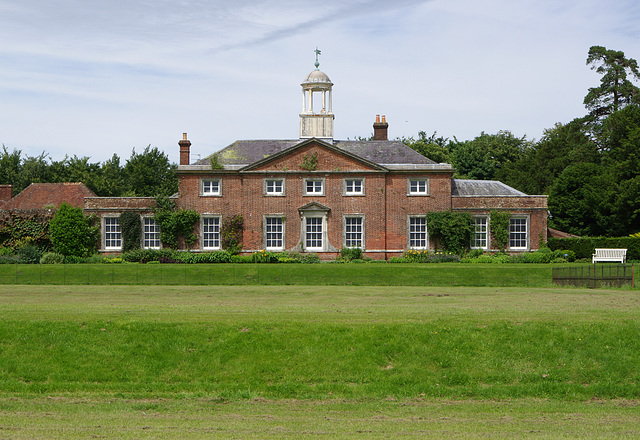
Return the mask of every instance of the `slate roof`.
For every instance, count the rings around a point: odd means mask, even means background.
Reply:
[[[435,164],[437,163],[423,156],[400,141],[350,141],[334,141],[333,146],[372,162],[380,165],[391,164]],[[295,146],[304,141],[298,140],[239,140],[235,142],[216,153],[221,165],[248,165]],[[194,163],[193,165],[208,165],[211,155]]]
[[[462,179],[452,179],[452,195],[455,196],[526,196],[526,194],[511,187],[501,182],[497,181],[466,180]]]
[[[28,210],[50,208],[57,208],[64,202],[76,207],[83,208],[84,197],[97,197],[87,186],[82,183],[68,183],[33,183],[23,190],[18,195],[7,202],[1,209]]]

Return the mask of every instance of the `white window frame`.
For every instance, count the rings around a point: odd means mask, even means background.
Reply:
[[[304,251],[309,251],[313,252],[324,251],[326,248],[327,224],[325,215],[309,215],[303,217],[303,226],[302,233],[303,245]],[[320,241],[320,246],[308,246],[309,238],[309,234],[317,234],[317,231],[307,231],[311,219],[313,219],[312,223],[321,228],[320,234],[321,234],[319,241]],[[313,241],[318,241],[318,239],[314,237]]]
[[[121,226],[119,222],[119,216],[115,215],[105,216],[102,218],[103,244],[103,249],[113,251],[118,251],[122,250],[122,231]],[[108,246],[108,243],[113,242],[111,241],[119,242],[119,245],[114,245]],[[115,224],[111,222],[115,220]],[[114,228],[108,231],[108,229]],[[115,237],[111,237],[112,234]]]
[[[529,246],[530,233],[529,228],[530,220],[528,216],[518,215],[511,217],[509,223],[509,250],[519,251],[528,250]],[[512,246],[512,242],[517,240],[521,245],[524,241],[524,246]],[[524,232],[521,227],[524,224]],[[520,238],[522,234],[524,234],[524,238]],[[517,234],[519,238],[513,236]],[[517,225],[515,224],[517,221]]]
[[[156,218],[151,216],[142,216],[141,222],[142,224],[142,249],[161,249],[162,246],[160,238],[160,226]],[[151,246],[147,244],[150,242],[157,242],[157,245]],[[147,224],[147,221],[152,221],[152,224]],[[155,238],[150,238],[153,236]]]
[[[222,220],[220,215],[205,214],[201,216],[200,227],[200,244],[202,250],[221,250],[221,226]],[[210,246],[204,246],[210,241],[217,241],[217,245]],[[217,231],[210,231],[204,229],[206,228],[210,228],[213,227],[217,227]],[[209,220],[217,220],[217,224],[207,224]],[[211,236],[207,235],[211,233]]]
[[[364,215],[354,214],[345,214],[343,217],[343,247],[348,248],[356,248],[365,249],[365,219]],[[355,241],[359,239],[350,238],[348,234],[359,234],[360,245],[353,246],[349,241]],[[350,220],[355,219],[359,220],[360,224],[358,225],[353,224],[349,226]],[[349,228],[355,226],[360,226],[360,231],[349,230]]]
[[[200,195],[206,197],[218,197],[222,196],[222,178],[200,178]],[[212,184],[217,183],[217,188],[215,191]]]
[[[429,239],[427,227],[426,216],[422,215],[410,215],[407,219],[407,246],[409,249],[424,250],[429,249]],[[424,231],[415,231],[411,229],[417,226],[424,226]],[[414,238],[413,234],[421,234],[424,233],[424,238]],[[424,246],[415,244],[416,240],[424,241]],[[420,219],[422,224],[418,225],[413,223],[413,221],[419,219]]]
[[[303,181],[303,192],[304,196],[325,196],[325,178],[304,178]],[[308,189],[308,182],[320,182],[320,191],[315,191],[317,185],[314,184],[314,191],[309,193]]]
[[[263,218],[263,233],[264,249],[268,251],[283,251],[285,247],[286,218],[282,215],[265,215]],[[278,240],[281,242],[280,246],[273,246],[273,243],[270,243],[271,240]],[[278,219],[279,221],[280,231],[274,230],[271,228],[274,226],[278,226]],[[279,234],[280,238],[276,238]],[[275,223],[271,222],[275,221]]]
[[[430,196],[430,179],[423,177],[408,177],[407,180],[407,196]],[[415,189],[414,186],[414,181],[415,183]]]
[[[348,196],[365,196],[365,179],[361,177],[356,178],[343,178],[343,195]],[[360,187],[359,191],[355,191],[353,187],[350,190],[350,186],[349,182],[360,182]]]
[[[473,229],[471,241],[471,249],[482,249],[486,250],[490,249],[490,232],[489,228],[490,222],[488,216],[473,216]],[[484,241],[484,246],[479,246],[478,244],[479,240],[480,242]],[[477,220],[483,220],[485,224],[479,224]],[[484,236],[484,238],[478,238],[478,236]]]
[[[265,178],[263,181],[263,194],[266,196],[285,196],[285,178]],[[275,191],[275,183],[280,181],[280,191]],[[270,183],[274,184],[272,188],[270,188]]]

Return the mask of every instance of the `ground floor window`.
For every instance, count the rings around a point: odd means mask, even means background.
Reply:
[[[159,226],[154,218],[150,217],[143,217],[143,249],[160,249],[161,246]]]
[[[202,249],[220,249],[220,217],[202,217]]]
[[[119,250],[122,246],[122,236],[121,229],[118,217],[104,217],[104,248],[107,249]]]
[[[527,225],[527,218],[520,217],[510,218],[509,237],[509,249],[527,249],[527,234],[528,230]]]
[[[423,217],[409,217],[409,247],[413,249],[427,249],[427,232],[426,217],[422,216]]]
[[[488,221],[487,217],[474,217],[474,232],[472,240],[471,247],[477,249],[488,249]]]
[[[348,248],[363,248],[364,239],[363,222],[363,217],[345,217],[344,230],[344,246]]]
[[[266,217],[264,229],[265,233],[265,248],[268,250],[280,250],[284,249],[284,219],[281,217]]]
[[[323,250],[323,217],[306,217],[305,236],[305,250]]]

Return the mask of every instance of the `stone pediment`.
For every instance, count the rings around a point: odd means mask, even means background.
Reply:
[[[300,214],[312,212],[325,212],[325,213],[331,210],[330,208],[317,202],[310,202],[299,208],[298,209],[298,210]]]
[[[291,147],[241,168],[239,172],[272,172],[276,171],[305,172],[311,172],[315,171],[322,172],[349,171],[372,172],[386,172],[387,168],[318,139],[314,139],[304,140]],[[307,166],[311,163],[312,167]]]

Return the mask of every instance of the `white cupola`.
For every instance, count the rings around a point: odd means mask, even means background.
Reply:
[[[316,48],[316,69],[307,75],[304,81],[301,85],[303,94],[303,107],[300,116],[300,139],[317,138],[331,142],[333,141],[333,128],[334,116],[332,110],[332,88],[333,84],[327,75],[319,70],[319,65],[318,56],[322,52]]]

